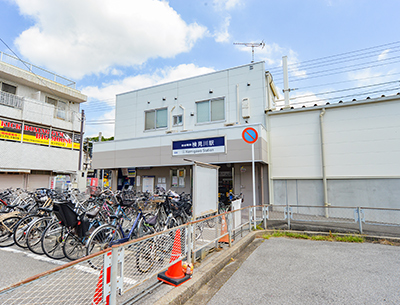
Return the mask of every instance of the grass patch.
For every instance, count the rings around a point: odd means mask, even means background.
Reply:
[[[336,241],[345,242],[353,242],[360,243],[364,242],[364,238],[356,236],[337,236],[336,239]]]
[[[257,225],[255,228],[253,225],[252,229],[253,231],[260,230],[264,230],[264,229],[261,225]]]
[[[332,234],[330,231],[329,235],[310,235],[292,232],[281,231],[277,230],[270,234],[265,234],[262,236],[264,239],[268,239],[272,237],[286,237],[300,239],[306,239],[320,241],[328,241],[349,242],[353,242],[362,243],[365,241],[363,237],[351,235],[338,236],[337,234]]]

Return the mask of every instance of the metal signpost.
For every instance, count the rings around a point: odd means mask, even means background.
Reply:
[[[253,207],[254,205],[253,212],[253,220],[255,223],[256,219],[256,207],[255,209],[256,204],[255,179],[255,171],[254,158],[255,160],[254,153],[254,143],[257,141],[258,137],[258,133],[254,128],[250,127],[244,129],[242,133],[242,137],[244,141],[252,146],[252,174],[253,194]]]

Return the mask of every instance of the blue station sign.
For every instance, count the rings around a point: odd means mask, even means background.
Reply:
[[[214,137],[194,139],[175,141],[172,142],[172,152],[173,156],[185,155],[202,154],[225,153],[226,151],[225,136],[217,136],[219,137]]]

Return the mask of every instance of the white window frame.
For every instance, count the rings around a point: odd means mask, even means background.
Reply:
[[[214,123],[227,121],[226,120],[226,115],[225,110],[226,108],[225,97],[216,97],[218,98],[207,99],[209,100],[196,101],[196,123],[197,125]],[[216,120],[212,120],[211,103],[215,101],[220,101],[218,100],[223,100],[223,107],[224,105],[223,114],[223,118],[221,119]],[[200,122],[198,121],[199,117],[198,104],[203,103],[205,103],[208,102],[208,112],[209,110],[208,116],[209,120],[207,121]]]
[[[69,105],[69,103],[65,101],[61,100],[58,99],[50,96],[46,96],[45,102],[48,104],[53,105],[55,109],[54,112],[54,117],[59,119],[66,120],[67,120],[67,113]]]
[[[174,115],[173,118],[173,125],[174,127],[178,126],[182,126],[183,124],[183,115],[181,114],[177,114],[179,115]],[[180,120],[177,119],[180,118]]]
[[[168,107],[162,107],[164,108],[159,108],[147,110],[144,113],[144,129],[145,131],[149,131],[160,130],[168,128]],[[157,126],[157,112],[162,110],[166,110],[166,126],[158,127]],[[154,128],[146,128],[146,114],[153,112],[155,113],[154,122]]]
[[[1,85],[0,90],[0,91],[8,93],[14,95],[16,95],[17,91],[17,86],[11,84],[6,82],[0,82]],[[3,85],[9,86],[15,88],[15,93],[14,93],[7,91],[3,90]]]

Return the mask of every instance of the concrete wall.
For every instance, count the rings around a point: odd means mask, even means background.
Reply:
[[[68,149],[55,148],[31,144],[0,141],[0,152],[1,157],[0,162],[0,168],[13,169],[45,170],[49,171],[72,172],[76,171],[78,168],[79,151],[75,151]]]

